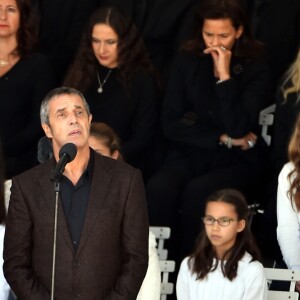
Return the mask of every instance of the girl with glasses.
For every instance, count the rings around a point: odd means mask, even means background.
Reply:
[[[212,300],[216,299],[220,300],[225,299],[240,300],[245,299],[250,300],[254,300],[266,299],[267,286],[263,266],[258,260],[259,252],[251,232],[248,220],[249,214],[247,203],[243,195],[239,191],[228,189],[215,192],[206,200],[205,211],[205,215],[203,218],[204,227],[199,237],[195,250],[190,257],[185,258],[181,264],[180,270],[178,276],[176,289],[178,300],[208,299]]]

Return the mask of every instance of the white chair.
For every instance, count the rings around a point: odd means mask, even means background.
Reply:
[[[268,126],[269,126],[273,125],[274,119],[274,114],[276,106],[276,104],[273,104],[266,108],[261,111],[259,117],[259,125],[263,126],[262,127],[262,131],[261,134],[267,145],[270,146],[271,142],[271,137],[268,133]]]
[[[166,249],[164,249],[164,242],[165,240],[170,238],[171,230],[169,227],[162,227],[150,226],[150,230],[155,236],[158,242],[157,253],[158,251],[159,260],[166,260],[168,256],[168,250]]]
[[[169,281],[169,273],[175,271],[175,261],[167,260],[161,260],[160,263],[160,268],[162,273],[161,290],[161,295],[160,300],[166,300],[167,296],[168,295],[172,294],[174,290],[174,284],[170,282]]]
[[[286,269],[266,268],[265,267],[265,272],[267,280],[288,281],[290,282],[290,287],[289,291],[277,291],[269,290],[267,299],[270,300],[283,300],[287,299],[292,300],[297,300],[299,299],[299,295],[295,290],[296,281],[300,281],[300,271],[295,271]]]

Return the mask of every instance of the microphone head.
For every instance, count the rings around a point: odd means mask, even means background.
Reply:
[[[73,143],[68,143],[64,145],[63,145],[60,150],[59,153],[59,158],[60,158],[64,155],[68,157],[69,158],[68,162],[71,162],[75,157],[77,153],[77,148],[75,144]]]

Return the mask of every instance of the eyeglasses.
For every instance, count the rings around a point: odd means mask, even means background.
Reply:
[[[216,222],[219,224],[217,225],[224,227],[230,225],[230,222],[237,221],[231,218],[225,217],[224,217],[217,219],[214,218],[210,216],[206,216],[202,218],[204,224],[207,225],[212,225]]]

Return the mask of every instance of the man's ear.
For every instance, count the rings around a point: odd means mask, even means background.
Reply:
[[[44,129],[45,134],[48,138],[52,138],[53,137],[51,129],[49,125],[44,123],[42,125],[43,131]]]

